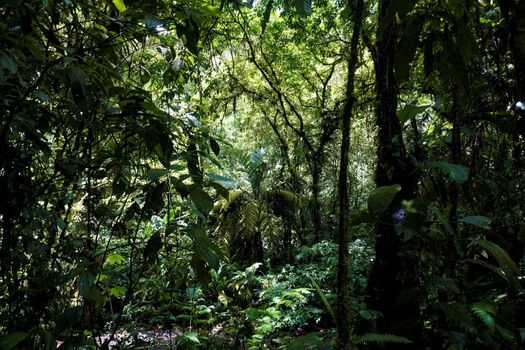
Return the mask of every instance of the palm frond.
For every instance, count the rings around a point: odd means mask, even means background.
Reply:
[[[249,201],[241,207],[241,217],[239,223],[241,232],[243,236],[248,237],[252,237],[258,230],[259,215],[260,215],[259,211],[259,207],[255,201]]]
[[[309,275],[308,276],[312,284],[315,288],[316,290],[319,294],[327,310],[331,316],[335,324],[336,320],[336,316],[326,296],[322,290],[317,282]]]

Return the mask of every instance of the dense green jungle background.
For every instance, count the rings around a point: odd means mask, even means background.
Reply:
[[[19,349],[451,349],[525,349],[525,0],[1,0],[0,15],[0,350]]]

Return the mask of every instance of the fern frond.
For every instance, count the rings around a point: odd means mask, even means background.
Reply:
[[[455,302],[450,302],[446,303],[440,303],[439,306],[444,313],[449,323],[471,333],[475,332],[476,328],[476,324],[468,308],[463,303]]]
[[[317,282],[309,275],[308,276],[312,284],[316,290],[319,294],[324,304],[332,318],[334,322],[335,324],[336,322],[336,317],[334,312],[326,296],[322,290]]]
[[[472,305],[471,310],[487,327],[491,332],[494,332],[496,324],[495,325],[495,320],[493,316],[496,313],[494,305],[484,302],[480,302]]]
[[[500,325],[496,324],[496,329],[501,336],[507,341],[512,344],[515,345],[517,344],[517,338],[513,331],[512,331],[507,328]],[[521,328],[520,329],[520,333],[522,340],[522,342],[525,337],[522,333]]]
[[[242,198],[243,192],[241,189],[236,189],[238,190],[233,190],[229,191],[227,200],[228,206],[232,205],[232,204],[237,202]]]
[[[414,342],[404,337],[390,334],[370,333],[365,334],[357,337],[355,341],[358,343],[375,343],[380,344],[389,343],[410,344]]]
[[[277,189],[267,193],[266,195],[271,206],[272,211],[278,216],[292,216],[296,211],[302,207],[302,198],[297,194],[291,191],[283,189]]]
[[[217,201],[214,205],[214,212],[218,212],[220,213],[225,212],[229,209],[232,204],[236,203],[242,199],[243,195],[243,191],[240,189],[233,189],[235,190],[230,190],[228,193],[228,198],[222,198]]]
[[[258,227],[257,223],[259,218],[259,208],[256,202],[250,201],[243,206],[241,210],[242,210],[241,219],[239,223],[241,227],[241,232],[245,238],[252,237],[257,231]]]
[[[291,206],[299,207],[302,201],[301,197],[297,194],[291,191],[283,189],[278,189],[273,191],[272,190],[272,194],[275,199],[275,200],[283,202]]]

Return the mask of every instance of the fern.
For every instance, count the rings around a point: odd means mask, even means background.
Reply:
[[[253,201],[248,201],[242,208],[242,214],[241,219],[239,224],[240,224],[241,231],[244,237],[248,238],[253,236],[258,230],[259,214],[260,216],[258,204]]]
[[[495,307],[491,304],[484,302],[480,302],[472,305],[471,310],[487,327],[491,331],[489,332],[494,332],[496,324],[495,325],[495,320],[493,316],[495,313]]]
[[[450,302],[448,303],[440,303],[439,306],[444,313],[449,323],[462,329],[473,334],[476,330],[476,324],[469,309],[464,304],[457,302]]]
[[[357,337],[355,341],[357,343],[375,343],[380,344],[389,343],[410,344],[414,342],[404,337],[390,334],[370,333],[365,334]]]
[[[497,324],[496,323],[495,328],[503,339],[504,339],[508,342],[513,345],[517,345],[517,338],[513,332],[507,328]],[[523,335],[522,337],[522,342],[523,340]]]

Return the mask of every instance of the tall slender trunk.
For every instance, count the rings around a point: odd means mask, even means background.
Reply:
[[[417,292],[418,283],[417,256],[402,253],[404,247],[394,228],[391,210],[400,208],[402,200],[414,198],[417,181],[415,169],[407,157],[402,135],[402,128],[396,114],[398,87],[394,72],[395,49],[397,40],[397,28],[394,17],[383,31],[377,34],[376,50],[377,58],[375,63],[377,103],[376,114],[378,130],[378,146],[377,150],[378,162],[376,172],[376,183],[378,187],[394,184],[401,184],[401,190],[376,226],[377,237],[376,244],[376,257],[370,274],[367,303],[369,308],[380,311],[385,316],[377,320],[377,332],[388,333],[404,336],[416,342],[412,345],[385,344],[385,349],[416,349],[418,341],[422,335],[422,330]],[[384,20],[391,0],[382,0],[379,5],[379,23]]]
[[[502,13],[506,23],[510,48],[513,59],[516,83],[513,103],[521,102],[525,104],[525,1],[521,0],[500,0],[499,2]],[[517,119],[517,131],[525,139],[525,110],[521,108],[516,108]],[[514,143],[514,151],[515,157],[518,167],[523,167],[524,163],[522,159],[523,154],[522,143],[519,142],[519,138],[515,136]]]
[[[347,176],[349,156],[350,130],[352,111],[355,100],[354,92],[355,82],[355,72],[357,67],[359,38],[361,30],[364,4],[364,0],[358,0],[355,5],[354,12],[354,23],[348,65],[347,77],[346,98],[342,119],[342,136],[340,156],[339,179],[339,186],[338,190],[339,200],[338,254],[337,277],[337,338],[336,349],[352,349],[350,338],[352,332],[349,305],[348,301],[349,293],[348,287],[349,259],[348,245],[349,241],[348,222],[349,207],[348,192],[348,180]]]
[[[453,97],[453,101],[451,114],[452,120],[452,126],[451,159],[454,164],[461,164],[461,129],[460,120],[459,93],[458,88],[454,86]],[[458,210],[460,186],[456,182],[451,182],[449,189],[450,206],[449,219],[450,224],[459,239],[458,222]]]
[[[320,182],[322,167],[322,159],[318,159],[317,154],[312,161],[312,183],[311,187],[312,195],[312,215],[314,230],[314,243],[317,243],[321,241],[322,231],[322,222],[321,217],[319,196],[320,192]]]

